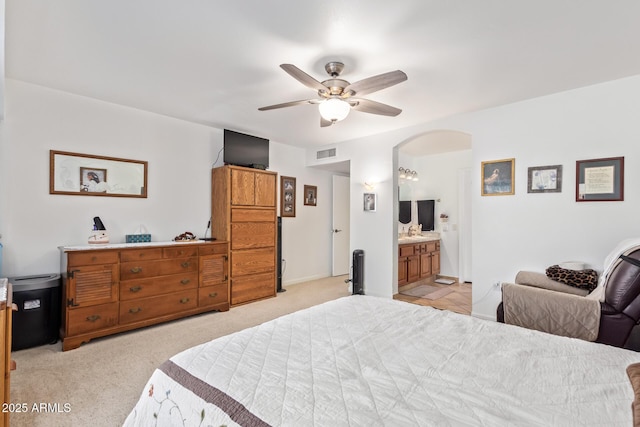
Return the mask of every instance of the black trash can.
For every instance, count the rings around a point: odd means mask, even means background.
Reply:
[[[52,344],[58,341],[61,316],[61,277],[58,273],[8,278],[13,287],[13,301],[19,309],[13,313],[12,328],[12,351],[24,349],[46,344]]]

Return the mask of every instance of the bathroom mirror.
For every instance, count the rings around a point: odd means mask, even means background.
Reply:
[[[405,182],[400,182],[398,186],[399,204],[398,216],[398,221],[403,224],[407,224],[411,222],[412,218],[411,200],[412,196],[411,187],[409,183]]]
[[[399,219],[398,217],[399,222],[403,224],[407,224],[411,223],[411,201],[399,201]]]
[[[147,161],[142,161],[69,152],[50,150],[50,194],[58,194],[88,196],[103,196],[147,198]]]

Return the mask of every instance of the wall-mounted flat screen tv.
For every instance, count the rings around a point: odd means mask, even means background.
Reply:
[[[224,131],[223,150],[223,160],[225,164],[257,168],[260,169],[268,169],[269,165],[269,140],[225,129]]]

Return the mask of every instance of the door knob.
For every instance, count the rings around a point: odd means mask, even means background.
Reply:
[[[343,231],[339,229],[334,229],[333,232],[336,233]]]

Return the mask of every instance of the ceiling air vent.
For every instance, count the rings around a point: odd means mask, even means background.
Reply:
[[[333,157],[337,156],[336,155],[336,148],[330,148],[332,149],[320,150],[322,151],[317,151],[317,159],[323,159]]]

